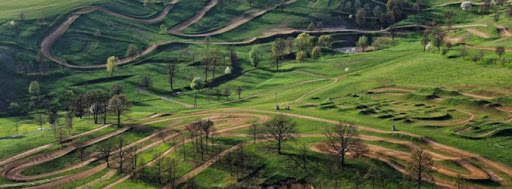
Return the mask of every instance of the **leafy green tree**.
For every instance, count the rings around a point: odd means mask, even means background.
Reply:
[[[314,31],[315,29],[315,24],[312,22],[308,25],[307,30],[310,31]]]
[[[274,60],[275,58],[276,70],[279,71],[279,68],[280,60],[282,57],[284,53],[286,44],[285,40],[279,38],[277,39],[276,39],[272,45],[272,53]]]
[[[121,115],[125,114],[130,109],[131,105],[131,104],[127,99],[125,95],[121,94],[117,95],[115,95],[110,99],[108,104],[109,112],[110,112],[116,116],[117,116],[117,123],[118,127],[121,127],[121,123],[120,119]]]
[[[29,86],[29,94],[31,94],[33,96],[38,96],[40,93],[40,87],[38,81],[32,81]]]
[[[360,26],[362,26],[366,24],[366,18],[367,14],[365,10],[366,9],[360,8],[359,8],[356,13],[355,18],[356,23]]]
[[[138,47],[136,45],[132,44],[130,44],[127,49],[125,56],[126,57],[130,57],[138,54]],[[133,58],[132,59],[133,61]]]
[[[166,26],[163,24],[161,24],[160,27],[160,34],[164,35],[167,34],[167,26]]]
[[[302,51],[306,52],[310,51],[312,47],[310,38],[312,37],[310,35],[306,33],[301,33],[303,34],[298,35],[296,39],[295,40],[295,46],[297,47],[298,51]]]
[[[260,47],[261,46],[255,45],[257,46],[253,46],[249,53],[249,59],[252,65],[256,68],[257,68],[261,60],[262,53]]]
[[[204,87],[204,83],[201,79],[200,77],[195,77],[192,81],[190,85],[190,88],[196,91],[196,92],[194,96],[194,107],[197,107],[197,93]]]
[[[113,98],[113,96],[122,94],[124,89],[123,90],[123,86],[119,84],[115,84],[111,86],[110,93],[109,93],[111,98],[112,96]]]
[[[332,36],[330,35],[323,35],[319,37],[318,41],[318,45],[322,47],[329,48],[333,47],[332,46]]]
[[[358,41],[357,43],[357,47],[359,47],[363,50],[361,51],[364,52],[366,47],[369,45],[369,42],[367,37],[365,36],[361,36]]]
[[[112,76],[119,63],[119,59],[117,57],[113,56],[112,56],[107,59],[107,64],[106,69],[108,73]]]
[[[22,109],[20,105],[19,104],[15,102],[12,102],[9,104],[8,111],[10,114],[11,115],[18,115],[22,113]]]

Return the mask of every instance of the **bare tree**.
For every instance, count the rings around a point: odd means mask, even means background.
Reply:
[[[139,155],[138,154],[138,148],[136,147],[132,147],[128,149],[127,150],[126,154],[128,155],[130,163],[130,169],[132,172],[135,178],[137,176],[138,162]]]
[[[126,96],[122,95],[115,95],[109,100],[108,105],[109,111],[115,115],[116,117],[117,115],[117,124],[119,128],[121,125],[120,117],[127,112],[128,112],[131,106],[131,103],[127,100]]]
[[[421,184],[426,180],[430,180],[431,182],[435,182],[433,175],[432,175],[434,171],[433,166],[434,162],[431,155],[423,149],[418,149],[413,151],[411,156],[412,162],[408,168],[408,173],[414,178],[417,183],[417,188],[419,189],[421,188]]]
[[[161,139],[164,144],[167,144],[166,140],[165,140],[169,131],[165,130],[160,131],[158,134],[157,134],[160,139]]]
[[[501,58],[504,52],[505,52],[505,48],[503,47],[496,47],[496,50],[495,51],[497,55],[498,55],[500,60],[501,60]]]
[[[157,182],[160,187],[164,182],[163,179],[165,178],[164,171],[164,158],[159,156],[158,154],[155,154],[155,161],[154,165],[156,166],[157,172]]]
[[[117,153],[119,160],[119,172],[122,173],[123,173],[123,164],[125,160],[125,158],[127,154],[127,152],[124,147],[126,142],[127,141],[123,138],[125,137],[120,136],[118,139],[118,153]]]
[[[296,132],[296,127],[297,123],[290,118],[282,115],[278,115],[269,121],[265,123],[265,133],[267,137],[272,138],[274,143],[276,144],[278,151],[279,154],[282,154],[281,150],[283,142],[294,138],[292,134]]]
[[[258,124],[254,123],[252,123],[250,127],[251,133],[253,136],[253,143],[256,144],[256,142],[258,131],[258,126],[259,128]]]
[[[300,158],[302,161],[302,168],[305,169],[307,165],[307,161],[308,151],[307,145],[304,143],[303,143],[301,148],[300,151]]]
[[[173,158],[169,157],[165,159],[166,173],[167,173],[166,177],[168,178],[168,183],[171,187],[171,189],[175,189],[176,187],[176,183],[178,166],[178,161]]]
[[[380,180],[382,179],[382,175],[380,170],[378,166],[377,166],[375,162],[374,162],[367,171],[367,172],[364,177],[366,179],[370,180],[372,188],[373,189],[375,189],[376,183]]]
[[[64,145],[64,141],[67,135],[66,136],[66,132],[63,128],[59,127],[57,129],[56,127],[55,138],[56,140],[59,144]],[[18,123],[16,123],[16,130],[18,130]]]
[[[241,86],[237,86],[236,91],[237,95],[238,93],[239,99],[241,99],[241,95],[242,91],[243,90]]]
[[[76,151],[76,153],[78,157],[80,160],[80,161],[84,161],[84,159],[87,154],[85,151],[85,148],[78,148]]]
[[[328,128],[325,133],[329,143],[330,147],[334,150],[335,154],[340,158],[336,160],[341,160],[340,165],[343,167],[345,164],[346,153],[349,152],[359,154],[364,152],[366,145],[362,144],[358,137],[357,127],[353,124],[344,123],[340,121],[331,128]]]
[[[167,71],[168,83],[169,81],[171,91],[175,90],[174,89],[174,77],[175,79],[177,72],[178,74],[178,68],[177,64],[174,59],[172,60],[170,60],[167,64]]]
[[[110,142],[106,142],[98,146],[97,150],[101,155],[105,161],[107,165],[107,167],[110,167],[110,163],[109,159],[112,154],[112,153],[114,149],[114,145]]]
[[[229,97],[231,93],[231,90],[229,88],[225,88],[224,91],[224,95],[226,98],[226,100],[229,100]]]

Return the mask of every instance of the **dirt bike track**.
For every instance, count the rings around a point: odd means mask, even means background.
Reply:
[[[20,173],[26,169],[61,157],[78,148],[92,145],[123,133],[130,128],[122,128],[90,140],[84,143],[77,143],[71,142],[65,147],[54,151],[23,159],[25,157],[30,156],[51,148],[55,144],[48,144],[19,154],[1,161],[0,166],[6,165],[2,170],[2,176],[10,180],[25,181],[31,181],[23,184],[29,186],[46,182],[47,183],[33,188],[52,188],[65,185],[88,177],[97,173],[106,168],[106,163],[76,174],[37,181],[32,181],[67,172],[84,166],[100,159],[94,156],[83,163],[52,172],[33,176],[25,176]],[[369,127],[359,126],[359,129],[371,132],[385,134],[397,133],[422,139],[430,148],[456,155],[450,158],[434,152],[430,153],[438,159],[456,161],[471,173],[461,175],[469,179],[489,179],[488,167],[512,176],[512,168],[500,163],[492,161],[482,156],[441,144],[427,137],[402,131],[392,132]],[[160,15],[152,19],[146,20],[136,19],[113,12],[100,7],[87,7],[74,12],[41,43],[41,50],[46,57],[53,61],[70,68],[87,69],[102,68],[106,65],[79,66],[70,64],[53,56],[50,51],[51,47],[56,40],[61,37],[71,24],[83,14],[96,10],[103,11],[109,14],[127,19],[136,22],[151,24],[159,21],[164,18],[172,8],[180,0],[175,0],[166,6]],[[308,116],[270,111],[238,109],[234,108],[226,108],[216,112],[204,111],[189,115],[188,117],[203,116],[217,117],[217,121],[221,116],[231,115],[259,117],[259,122],[267,121],[271,118],[265,114],[278,114],[334,124],[338,121]],[[226,155],[250,143],[244,142],[229,148],[181,177],[177,181],[184,182],[189,178],[198,174]],[[235,42],[212,42],[211,44],[227,45],[238,44],[249,44],[260,38],[264,38],[276,35],[304,32],[308,31],[286,28],[267,31],[261,36]],[[392,161],[380,155],[391,156],[395,155],[400,158],[407,159],[407,153],[386,149],[376,146],[372,146],[370,156],[380,159],[386,163]],[[174,43],[201,44],[205,42],[189,42],[168,41],[151,45],[138,56],[121,59],[120,64],[130,63],[134,59],[149,54],[160,46]],[[242,19],[233,21],[225,28],[209,33],[211,35],[215,35],[229,31],[269,11],[252,14],[257,16],[247,20]],[[326,28],[321,31],[326,33],[335,32],[348,32],[377,33],[386,32],[390,29],[371,31],[341,28]],[[244,118],[226,126],[234,126],[216,131],[222,134],[247,127],[251,124],[242,124]],[[181,26],[172,31],[180,31],[201,19],[208,10],[203,9],[204,13],[199,13]],[[147,141],[156,139],[158,132],[125,147],[129,148]],[[164,157],[191,140],[187,139],[166,151],[159,157]],[[140,125],[147,125],[160,122],[183,119],[188,116],[181,116],[148,122]],[[71,141],[79,137],[84,136],[108,127],[106,125],[99,128],[74,136],[69,139]],[[452,170],[442,167],[436,167],[440,173],[452,176],[456,173]],[[131,177],[130,174],[109,184],[105,188],[113,186]],[[141,152],[162,143],[158,140],[139,150]],[[486,166],[481,169],[464,159],[472,159]],[[437,184],[443,187],[453,186],[453,182],[445,183],[441,181]],[[429,26],[408,25],[391,29],[412,27],[427,27]],[[395,163],[390,166],[400,171],[400,164]],[[378,139],[388,142],[397,142],[400,140],[388,139]],[[189,37],[197,37],[210,36],[205,34],[197,34]],[[305,135],[303,137],[321,137],[316,134]],[[301,96],[299,100],[323,88]],[[173,138],[179,135],[175,133],[167,137]],[[162,116],[159,115],[145,120],[150,120]],[[146,167],[153,164],[154,160],[145,165]],[[412,144],[401,143],[408,146]],[[472,27],[472,24],[464,27]],[[209,5],[213,2],[217,0],[212,0]],[[331,85],[339,80],[335,80]]]
[[[253,117],[257,117],[259,124],[269,120],[271,115],[280,114],[305,119],[324,122],[332,124],[336,123],[337,121],[314,117],[281,112],[258,110],[251,110],[232,108],[229,108],[216,111],[200,111],[189,115],[160,119],[143,123],[143,125],[148,125],[152,123],[157,123],[165,121],[178,120],[191,117],[209,117],[216,121],[226,120],[228,122],[215,126],[223,128],[216,132],[226,136],[243,136],[243,134],[231,134],[227,132],[245,128],[250,126],[250,123],[245,123]],[[401,131],[398,132],[386,131],[360,125],[358,129],[376,133],[398,133],[409,136],[421,138],[430,148],[454,155],[448,156],[434,152],[430,152],[436,160],[455,161],[471,173],[460,175],[468,179],[489,179],[488,170],[484,170],[466,161],[466,159],[472,159],[484,165],[486,169],[490,167],[512,176],[512,168],[497,162],[491,161],[482,156],[440,144],[426,137]],[[65,185],[73,182],[93,175],[106,168],[106,163],[73,175],[46,180],[48,183],[36,187],[38,188],[51,188]],[[189,178],[200,173],[225,155],[247,144],[245,143],[240,143],[224,151],[178,179],[179,182],[184,182]],[[407,153],[371,146],[371,152],[377,154],[375,156],[382,159],[384,155],[404,159],[408,158]],[[362,136],[362,140],[383,141],[409,146],[411,149],[419,147],[412,142],[389,138],[382,138],[374,136]],[[161,140],[156,139],[159,131],[145,138],[128,145],[124,148],[129,148],[140,144],[149,140],[157,140],[137,151],[141,152],[162,143]],[[435,168],[442,174],[450,176],[456,175],[457,172],[446,167],[438,166]],[[163,157],[173,152],[182,145],[191,141],[191,138],[176,145],[165,152],[160,156]],[[23,175],[16,174],[10,169],[5,176],[10,179],[18,179]],[[128,175],[106,186],[113,186],[131,177],[129,173]],[[322,137],[322,134],[300,134],[296,137]],[[172,126],[168,126],[175,129],[182,128],[187,124],[184,124],[176,123]],[[41,158],[30,164],[32,165],[39,164],[43,162],[47,162],[47,159]],[[104,137],[100,136],[84,144],[91,144]],[[167,137],[174,138],[180,135],[174,132]],[[41,181],[34,181],[25,185],[36,184]],[[153,160],[144,166],[148,166],[154,164]],[[49,159],[55,159],[59,157],[53,157]],[[67,171],[72,170],[68,167]],[[41,175],[36,177],[43,178]],[[88,160],[92,162],[96,160]],[[114,134],[109,137],[114,137]],[[63,173],[66,171],[59,171]],[[383,159],[386,163],[387,160]]]
[[[69,15],[67,19],[52,31],[41,43],[41,51],[44,56],[50,60],[65,67],[76,69],[98,69],[107,67],[105,63],[83,66],[71,64],[63,60],[56,57],[50,52],[53,45],[81,15],[97,10],[110,14],[110,15],[145,24],[152,24],[165,19],[166,15],[171,11],[175,4],[179,3],[179,0],[172,0],[161,12],[157,17],[148,20],[142,19],[134,18],[118,13],[114,12],[102,7],[94,6],[82,8],[75,11]],[[211,0],[209,4],[198,13],[189,19],[169,29],[170,34],[186,37],[203,37],[221,34],[232,30],[266,13],[279,7],[279,5],[275,5],[264,9],[253,8],[248,11],[239,17],[233,20],[223,28],[212,32],[201,34],[182,34],[181,31],[191,25],[198,21],[210,10],[217,5],[217,0]],[[287,28],[280,28],[271,30],[263,33],[262,35],[239,41],[227,42],[213,42],[210,44],[219,45],[239,45],[250,44],[261,38],[266,38],[278,35],[298,33],[306,32],[311,33],[328,33],[343,32],[366,33],[385,33],[392,29],[401,29],[415,27],[430,28],[429,26],[421,25],[405,25],[381,30],[369,30],[349,29],[341,27],[339,28],[324,28],[321,32]],[[150,45],[136,55],[131,56],[119,59],[118,65],[122,65],[130,63],[134,60],[149,54],[161,46],[172,44],[190,44],[197,45],[204,44],[204,42],[184,41],[166,41]],[[471,25],[452,26],[452,28],[460,28],[478,26],[482,26],[482,24],[469,24]],[[289,4],[297,0],[289,0],[284,3]],[[488,49],[482,46],[482,50],[495,50],[493,49]],[[479,47],[470,47],[474,49]]]

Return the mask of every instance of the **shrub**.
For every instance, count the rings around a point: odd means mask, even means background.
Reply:
[[[312,58],[316,59],[320,57],[321,55],[321,51],[320,47],[316,46],[317,47],[314,47],[311,53]]]
[[[297,53],[296,60],[300,62],[302,62],[307,58],[307,54],[303,51],[301,51]]]

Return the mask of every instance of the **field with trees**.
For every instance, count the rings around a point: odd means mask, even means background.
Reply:
[[[118,0],[5,0],[0,3],[0,142],[0,188],[336,188],[511,188],[512,174],[512,40],[512,3],[504,0],[445,1],[441,0]]]

